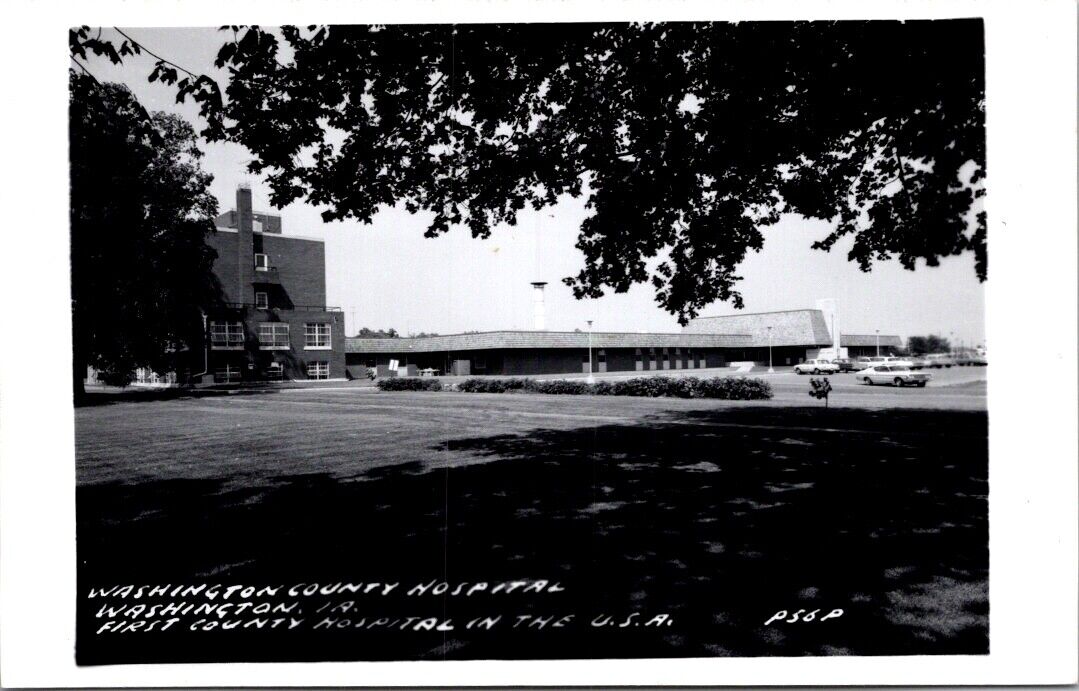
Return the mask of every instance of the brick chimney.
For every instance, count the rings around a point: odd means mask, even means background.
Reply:
[[[238,255],[237,260],[239,285],[237,293],[239,301],[246,304],[254,304],[254,288],[253,284],[254,274],[253,216],[252,205],[252,193],[249,186],[241,185],[237,190],[236,202],[238,239],[237,246]]]

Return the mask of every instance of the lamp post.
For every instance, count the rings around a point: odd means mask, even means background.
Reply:
[[[875,334],[876,332],[876,356],[880,357],[880,350],[879,333],[879,329],[876,329]]]
[[[769,364],[768,373],[774,373],[772,351],[772,326],[767,326],[769,345]]]
[[[589,368],[588,375],[586,380],[588,384],[593,384],[595,380],[593,374],[592,345],[592,327],[593,321],[588,319],[587,323],[588,327],[588,360]]]

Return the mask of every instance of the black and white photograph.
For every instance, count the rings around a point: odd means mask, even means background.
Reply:
[[[998,530],[1015,539],[1011,521],[990,499],[1012,490],[996,465],[1028,466],[1043,448],[1061,492],[1039,504],[1060,531],[1023,534],[1031,549],[1059,549],[1075,577],[1075,530],[1050,515],[1066,496],[1074,519],[1075,275],[1062,275],[1059,294],[1040,296],[1065,321],[1025,335],[1020,364],[1006,332],[1026,327],[1019,307],[990,297],[1029,290],[1011,271],[1017,257],[989,231],[1066,236],[1060,250],[1075,255],[1074,207],[1061,228],[1034,230],[1007,213],[1010,169],[997,187],[987,126],[998,112],[993,92],[991,21],[981,14],[724,17],[721,14],[384,20],[358,11],[338,21],[294,7],[290,23],[213,11],[201,23],[90,21],[67,12],[66,45],[54,25],[49,50],[64,51],[64,164],[45,195],[67,226],[48,227],[62,254],[66,360],[48,362],[71,455],[48,462],[65,466],[72,589],[58,592],[74,626],[63,633],[73,674],[216,667],[217,663],[527,663],[796,659],[987,666],[1023,632],[989,615],[1015,612],[1014,585],[1058,597],[1069,567],[1019,577],[999,569]],[[1031,411],[1060,437],[1022,434],[1002,399],[1021,408],[1044,406],[1011,386],[1062,387],[1064,406]],[[1075,592],[1036,616],[1075,619]],[[989,434],[1008,433],[1013,456],[1000,456]],[[12,280],[15,302],[34,299],[34,286]]]

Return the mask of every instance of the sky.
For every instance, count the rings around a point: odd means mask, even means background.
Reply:
[[[548,330],[585,330],[590,319],[596,331],[680,331],[676,317],[659,308],[649,285],[638,285],[624,294],[610,294],[598,299],[576,300],[560,279],[578,273],[584,257],[574,246],[585,213],[584,198],[565,199],[552,208],[521,212],[516,227],[497,226],[487,240],[473,239],[464,227],[434,239],[422,237],[428,220],[399,208],[383,209],[369,225],[354,221],[323,223],[319,209],[299,201],[279,210],[268,205],[269,187],[245,170],[251,154],[237,144],[203,143],[203,167],[215,177],[211,189],[223,211],[234,208],[237,185],[251,185],[255,209],[281,215],[284,232],[326,240],[327,304],[344,309],[349,336],[361,327],[396,330],[403,334],[422,332],[446,333],[532,328],[531,281],[546,281],[546,322]],[[843,333],[916,335],[939,334],[967,345],[984,343],[985,285],[976,280],[973,255],[943,258],[939,267],[919,266],[917,272],[906,271],[895,261],[879,263],[867,274],[845,258],[851,241],[840,242],[829,252],[810,249],[813,242],[828,235],[832,224],[785,214],[777,224],[764,229],[764,249],[748,255],[739,270],[745,312],[814,308],[817,299],[837,298]],[[213,76],[224,86],[227,76],[212,64],[223,38],[215,28],[121,28],[153,52],[192,71]],[[195,104],[176,104],[173,88],[146,82],[155,61],[147,55],[126,58],[120,67],[92,56],[83,64],[100,80],[126,83],[148,109],[178,113],[200,127]],[[715,303],[701,310],[701,317],[738,313],[730,304]],[[122,39],[112,29],[104,29],[103,38]]]

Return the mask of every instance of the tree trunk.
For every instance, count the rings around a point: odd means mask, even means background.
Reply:
[[[72,375],[73,399],[76,406],[83,402],[86,396],[84,380],[87,372],[87,367],[83,359],[78,353],[74,353],[73,358]]]

